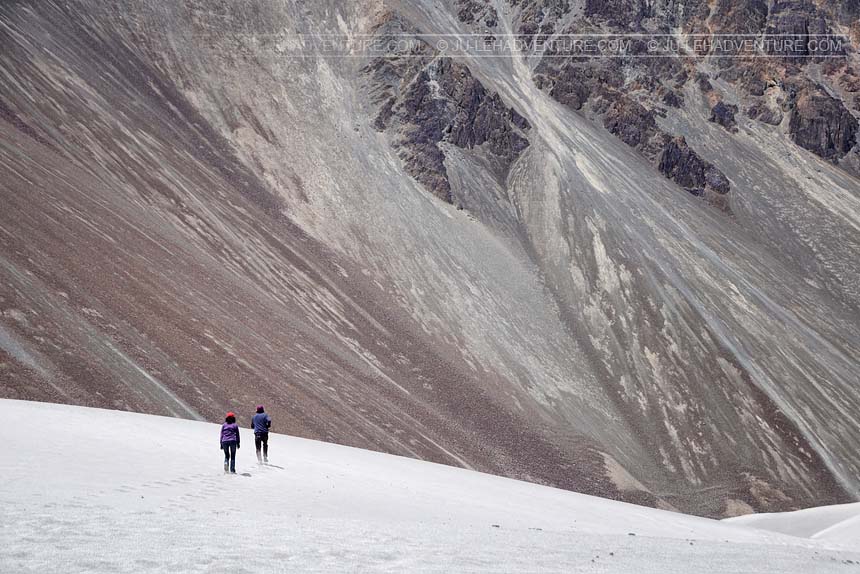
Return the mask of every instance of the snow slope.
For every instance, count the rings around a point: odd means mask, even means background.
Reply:
[[[813,508],[793,512],[753,514],[729,519],[725,521],[765,530],[814,539],[819,539],[856,546],[860,540],[860,503]]]
[[[236,476],[222,474],[217,425],[148,415],[0,399],[1,436],[6,455],[0,469],[0,563],[3,571],[124,572],[160,571],[253,572],[336,571],[440,571],[692,572],[860,572],[860,554],[828,540],[802,539],[736,525],[645,508],[455,468],[276,434],[271,438],[271,466],[256,466],[250,432],[245,431]]]

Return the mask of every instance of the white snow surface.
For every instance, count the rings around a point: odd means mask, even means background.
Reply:
[[[4,572],[293,572],[316,571],[465,572],[626,572],[646,573],[733,572],[860,572],[860,552],[835,540],[802,538],[606,500],[509,479],[378,453],[274,434],[270,437],[270,466],[256,464],[251,431],[244,429],[236,475],[224,475],[217,424],[114,411],[0,399],[1,435],[5,455],[0,470],[0,569]],[[246,427],[251,414],[240,413],[240,422]]]
[[[794,512],[754,514],[729,519],[725,520],[732,523],[796,536],[842,543],[848,546],[860,547],[860,503],[853,503],[800,510]]]

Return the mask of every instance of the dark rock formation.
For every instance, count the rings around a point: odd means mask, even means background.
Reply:
[[[525,34],[550,34],[554,32],[557,21],[571,10],[571,0],[510,0],[511,5],[520,9],[520,15],[521,25],[518,33]]]
[[[798,145],[826,159],[837,160],[845,156],[857,142],[858,122],[845,107],[843,103],[826,93],[822,88],[816,86],[801,90],[797,97],[791,110],[789,129],[792,140]]]
[[[854,70],[850,68],[847,68],[844,73],[839,75],[839,85],[846,91],[851,93],[860,92],[860,75]]]
[[[655,113],[637,102],[620,95],[604,111],[599,106],[595,109],[603,114],[605,128],[627,144],[636,149],[653,162],[662,174],[692,194],[705,199],[723,209],[729,211],[728,203],[724,197],[730,190],[730,183],[723,173],[710,162],[698,155],[687,143],[683,137],[672,137],[660,129],[655,118]],[[730,115],[732,122],[726,125],[727,129],[734,126],[734,110],[725,105],[725,114]]]
[[[860,3],[855,0],[834,0],[832,4],[838,20],[841,24],[848,25],[856,25],[860,19]]]
[[[591,109],[600,115],[605,128],[655,162],[665,152],[663,146],[674,134],[659,134],[654,115],[664,107],[679,108],[685,105],[679,89],[692,81],[713,105],[709,119],[731,132],[737,131],[736,115],[741,106],[749,118],[771,125],[780,125],[785,114],[791,114],[790,132],[793,142],[827,159],[841,159],[856,143],[857,122],[848,109],[860,106],[857,75],[841,58],[854,50],[849,46],[826,48],[819,43],[844,25],[860,33],[860,8],[855,0],[817,3],[807,0],[746,0],[709,2],[692,0],[680,7],[674,3],[651,3],[639,0],[586,1],[577,14],[565,2],[511,2],[522,9],[516,17],[520,32],[531,34],[556,29],[565,21],[563,33],[624,33],[644,31],[666,34],[680,26],[685,32],[737,42],[735,49],[726,49],[726,44],[705,43],[698,56],[708,56],[718,70],[713,76],[677,57],[638,58],[646,50],[635,39],[627,55],[610,58],[561,57],[552,51],[535,69],[534,81],[555,99],[575,110]],[[829,82],[847,94],[844,103],[821,89],[808,89],[807,65],[818,64]],[[734,86],[739,105],[726,105],[712,79],[717,78]],[[750,37],[763,34],[759,53],[746,53]],[[692,191],[702,188],[700,184],[684,186]],[[770,54],[774,58],[761,58],[762,53]]]
[[[528,122],[512,108],[507,107],[496,93],[489,93],[480,82],[472,76],[468,68],[449,59],[444,58],[435,61],[430,67],[430,77],[436,80],[454,115],[447,125],[445,140],[459,147],[467,149],[487,143],[490,151],[508,163],[512,162],[528,145],[528,141],[520,135],[520,131],[530,128]]]
[[[451,190],[444,162],[446,156],[438,144],[446,142],[466,150],[483,145],[506,170],[529,144],[523,132],[529,129],[528,121],[502,101],[498,94],[489,92],[471,73],[467,67],[448,58],[438,57],[425,46],[418,53],[402,54],[403,58],[378,58],[364,70],[371,78],[371,86],[379,109],[373,125],[381,131],[389,129],[393,132],[398,152],[408,172],[440,199],[452,204]],[[397,22],[391,22],[386,32],[403,29]]]
[[[603,93],[608,89],[621,87],[620,67],[616,61],[591,61],[584,65],[577,63],[569,63],[557,71],[546,67],[542,68],[534,79],[540,87],[547,89],[553,98],[575,110],[579,110],[593,96]]]
[[[604,115],[604,127],[628,145],[637,148],[644,147],[657,132],[658,128],[652,111],[648,110],[638,103],[627,98],[620,98],[613,101]]]
[[[492,6],[490,0],[457,0],[457,14],[459,19],[464,22],[471,24],[482,22],[489,27],[493,27],[496,25],[495,18],[495,11]]]
[[[747,111],[747,116],[752,119],[771,125],[779,125],[783,119],[783,115],[780,110],[771,108],[762,102],[757,102],[750,106]]]
[[[649,3],[644,0],[586,0],[584,10],[585,16],[594,20],[602,21],[610,25],[624,29],[639,29],[641,21],[649,12]]]
[[[710,79],[707,74],[700,72],[696,74],[696,81],[699,88],[701,92],[706,93],[713,91],[713,86],[710,81]]]
[[[728,105],[721,101],[720,100],[711,110],[711,114],[709,121],[716,123],[731,132],[737,132],[737,126],[735,116],[738,110],[737,106],[733,105]]]
[[[664,95],[662,99],[663,103],[671,107],[676,108],[681,108],[684,102],[683,98],[677,91],[673,90],[668,90]]]
[[[710,22],[712,26],[723,34],[754,34],[760,32],[766,24],[768,16],[768,3],[764,0],[723,1],[716,2],[715,10]]]
[[[674,137],[659,128],[656,117],[663,105],[678,108],[684,105],[683,97],[677,89],[689,81],[690,75],[678,58],[660,58],[638,57],[647,54],[647,44],[634,38],[626,54],[611,58],[565,57],[550,49],[547,57],[537,66],[533,81],[556,100],[575,110],[581,110],[587,105],[602,118],[604,128],[641,153],[657,166],[667,144]],[[607,29],[620,32],[653,28],[656,20],[663,17],[664,22],[656,24],[658,30],[668,31],[668,25],[675,22],[675,11],[652,6],[639,0],[618,0],[611,2],[586,2],[582,20],[574,20],[562,33],[599,33]],[[520,31],[530,31],[546,25],[546,13],[539,12],[541,25],[531,20],[533,12],[522,12]],[[729,130],[734,129],[734,114],[737,110],[724,105],[717,109],[720,121]],[[711,92],[713,88],[707,75],[699,72],[694,77],[703,92]],[[704,184],[684,186],[695,194],[710,198],[713,194],[704,194]],[[686,148],[713,173],[720,173],[713,165]],[[729,183],[723,179],[714,187],[721,189]]]
[[[729,181],[720,171],[708,162],[704,160],[693,150],[689,146],[684,137],[676,137],[668,141],[660,158],[658,167],[661,173],[691,193],[701,196],[708,192],[713,192],[719,195],[726,195],[730,189]]]
[[[806,0],[788,0],[775,2],[769,15],[766,33],[773,36],[775,42],[769,46],[768,52],[791,63],[803,63],[805,58],[831,55],[829,50],[821,51],[817,42],[819,38],[832,33],[825,17],[814,4]],[[791,43],[787,54],[785,40]]]

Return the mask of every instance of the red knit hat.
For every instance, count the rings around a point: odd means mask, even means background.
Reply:
[[[226,415],[226,417],[234,417],[235,419],[235,414],[232,412],[228,412]]]

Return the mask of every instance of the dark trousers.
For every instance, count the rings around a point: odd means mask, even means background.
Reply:
[[[221,445],[224,452],[225,457],[224,461],[226,466],[229,461],[229,466],[230,472],[235,473],[235,467],[237,444],[234,440],[229,442],[226,442]]]
[[[262,449],[263,456],[267,458],[268,448],[268,433],[255,433],[255,443],[257,454],[258,459],[260,459],[261,445]]]

